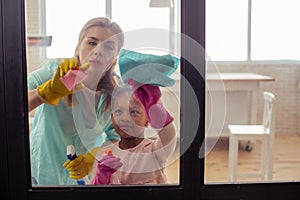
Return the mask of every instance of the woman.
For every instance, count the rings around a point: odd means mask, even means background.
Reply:
[[[28,98],[29,112],[36,108],[34,120],[30,134],[31,167],[33,180],[36,185],[64,185],[77,184],[73,180],[69,178],[69,173],[62,165],[66,159],[66,146],[72,144],[76,149],[76,153],[81,154],[85,153],[95,147],[103,144],[105,139],[114,141],[119,139],[112,126],[110,116],[110,104],[111,94],[116,82],[114,75],[115,66],[119,52],[123,45],[124,41],[124,36],[120,26],[106,18],[94,18],[87,22],[82,29],[79,35],[78,44],[75,51],[75,58],[66,59],[62,62],[59,60],[52,60],[47,63],[40,69],[28,75]],[[65,75],[70,70],[77,68],[81,69],[83,65],[86,75],[82,83],[77,85],[76,89],[69,91],[63,85],[59,79]],[[93,106],[84,102],[90,102],[89,98],[93,98]],[[89,133],[92,136],[87,140],[85,140]],[[91,131],[83,131],[86,127]],[[82,123],[85,127],[76,123]],[[101,134],[105,131],[106,135]]]

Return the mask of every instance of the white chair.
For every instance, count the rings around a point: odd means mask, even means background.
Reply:
[[[237,167],[239,143],[239,140],[248,140],[252,141],[261,140],[261,178],[264,180],[272,180],[273,160],[273,156],[274,134],[274,113],[275,107],[274,102],[275,98],[274,94],[267,92],[263,93],[264,100],[264,104],[263,121],[261,125],[228,125],[229,131],[229,181],[233,182],[237,182],[237,173],[238,175]]]

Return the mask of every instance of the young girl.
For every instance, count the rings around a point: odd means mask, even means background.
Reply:
[[[98,156],[98,160],[96,169],[96,173],[90,184],[162,184],[167,183],[165,172],[165,165],[168,159],[175,149],[176,139],[176,134],[172,116],[167,112],[160,101],[161,93],[159,87],[147,84],[142,85],[131,79],[127,81],[129,85],[114,90],[112,97],[112,122],[115,129],[121,139],[118,143],[112,144],[108,147],[112,149],[112,154]],[[156,140],[145,138],[144,132],[148,124],[159,132]]]

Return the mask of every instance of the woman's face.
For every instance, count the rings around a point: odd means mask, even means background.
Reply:
[[[112,113],[112,122],[116,131],[120,136],[121,138],[125,138],[144,137],[144,130],[146,126],[147,122],[147,120],[145,112],[143,107],[140,102],[139,102],[126,92],[122,92],[124,93],[119,94],[117,98],[115,100],[113,104]]]
[[[76,55],[78,55],[80,60],[81,65],[87,62],[91,63],[90,64],[90,68],[86,71],[89,76],[93,76],[98,78],[97,83],[99,79],[108,69],[111,64],[116,61],[119,51],[117,37],[111,37],[116,34],[111,30],[100,26],[95,26],[88,29],[85,34],[81,42],[76,51]]]

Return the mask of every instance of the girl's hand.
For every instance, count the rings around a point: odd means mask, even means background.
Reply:
[[[127,82],[132,87],[134,96],[144,107],[146,112],[147,118],[151,127],[158,129],[160,129],[164,127],[173,121],[173,118],[164,107],[161,101],[160,100],[161,96],[161,92],[158,86],[147,84],[141,84],[132,79],[128,79]]]
[[[98,184],[102,185],[105,184],[109,184],[110,182],[111,175],[117,171],[123,164],[124,163],[120,162],[120,158],[118,158],[112,155],[105,155],[98,161],[97,165],[97,169],[96,174],[94,178],[91,183],[92,184]]]

